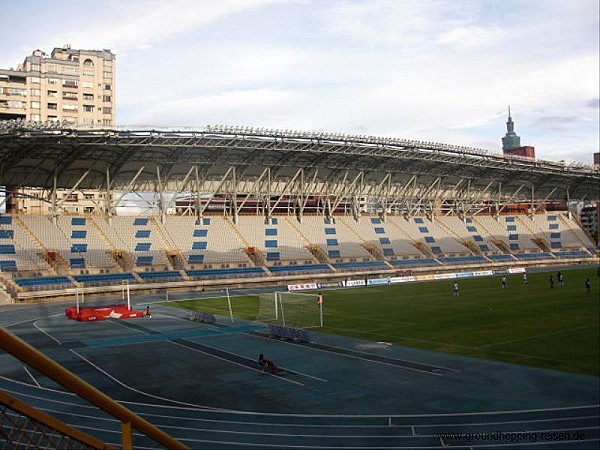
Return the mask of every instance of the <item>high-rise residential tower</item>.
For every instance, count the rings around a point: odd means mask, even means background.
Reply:
[[[21,119],[32,121],[59,121],[71,124],[108,127],[115,126],[115,55],[109,50],[73,50],[69,44],[62,47],[53,49],[49,57],[40,50],[36,50],[15,69],[0,69],[0,120]]]

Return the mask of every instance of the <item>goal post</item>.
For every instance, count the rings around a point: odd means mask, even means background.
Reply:
[[[257,317],[257,321],[268,324],[274,324],[297,328],[306,328],[323,327],[322,304],[319,303],[317,294],[311,294],[295,292],[273,292],[259,295],[259,309]]]

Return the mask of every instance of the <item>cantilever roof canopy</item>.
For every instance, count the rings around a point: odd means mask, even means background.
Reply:
[[[0,184],[12,188],[24,187],[98,189],[181,192],[187,190],[214,192],[257,193],[268,183],[270,193],[282,192],[293,181],[305,195],[325,195],[333,191],[345,191],[354,195],[410,195],[421,196],[434,191],[459,198],[466,193],[501,191],[503,198],[518,201],[530,198],[534,191],[537,199],[600,198],[600,172],[590,165],[547,161],[505,156],[478,149],[434,143],[384,138],[227,127],[206,129],[199,131],[95,129],[80,129],[46,126],[14,125],[0,129]]]

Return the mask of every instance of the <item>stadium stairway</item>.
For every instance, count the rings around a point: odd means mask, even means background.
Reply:
[[[13,221],[27,236],[34,244],[38,251],[40,255],[43,255],[43,259],[47,262],[55,274],[59,274],[55,263],[50,259],[48,255],[48,251],[39,239],[26,224],[19,216],[13,216]],[[66,261],[63,261],[66,267]]]
[[[581,238],[576,229],[573,228],[571,223],[566,217],[559,213],[558,217],[561,222],[565,228],[569,230],[569,231],[574,237],[576,241],[580,244],[582,248],[586,248],[589,246]],[[593,238],[589,232],[583,225],[577,215],[572,215],[572,220],[580,226],[577,230],[584,233],[587,238],[592,242],[594,242]]]
[[[287,217],[285,217],[285,221],[288,226],[299,236],[303,243],[306,249],[319,263],[327,265],[332,272],[336,272],[336,269],[332,265],[324,250],[317,244],[311,243],[309,240],[295,224]]]
[[[12,299],[11,297],[6,290],[6,286],[1,281],[3,280],[0,280],[0,304],[3,304],[12,303]]]
[[[170,270],[181,269],[181,268],[185,269],[185,267],[175,267],[174,260],[170,255],[177,255],[181,253],[164,227],[161,222],[156,219],[156,217],[150,217],[148,223],[151,229],[156,231],[163,245],[163,249],[162,250],[165,254],[167,265]],[[182,255],[181,257],[181,261],[185,261]]]

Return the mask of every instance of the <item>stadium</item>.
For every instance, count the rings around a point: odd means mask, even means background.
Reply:
[[[401,139],[241,127],[210,126],[200,130],[79,128],[62,124],[7,121],[0,123],[0,181],[6,213],[0,215],[1,325],[190,448],[566,448],[596,448],[599,440],[598,355],[598,245],[568,208],[572,200],[600,198],[600,173],[597,167],[498,154],[475,148]],[[2,354],[1,389],[114,447],[120,446],[121,416],[112,417],[61,386],[37,366],[33,372],[10,354]],[[14,206],[26,188],[43,192],[50,214],[28,214]],[[118,320],[99,311],[127,300],[127,310],[152,307],[152,319]],[[103,193],[93,214],[67,210],[70,196],[89,191]],[[133,421],[135,448],[170,447]],[[264,352],[275,357],[284,374],[263,373],[256,365],[256,355]],[[8,408],[3,411],[1,436],[9,443],[19,414]],[[500,339],[485,328],[492,320],[503,333],[525,315],[530,323]],[[478,336],[477,346],[451,337],[439,344],[441,328]],[[76,305],[94,313],[70,322],[64,315],[64,308]],[[491,354],[484,349],[511,341],[519,346]],[[123,207],[132,196],[148,204],[145,210]],[[422,333],[439,315],[445,318],[429,336]],[[499,277],[507,277],[511,296],[499,292]],[[320,318],[314,302],[320,291],[326,297]],[[575,347],[583,350],[577,363],[564,359]],[[451,306],[453,282],[460,282],[460,295]],[[552,278],[549,292],[547,278],[560,270],[568,282]]]

